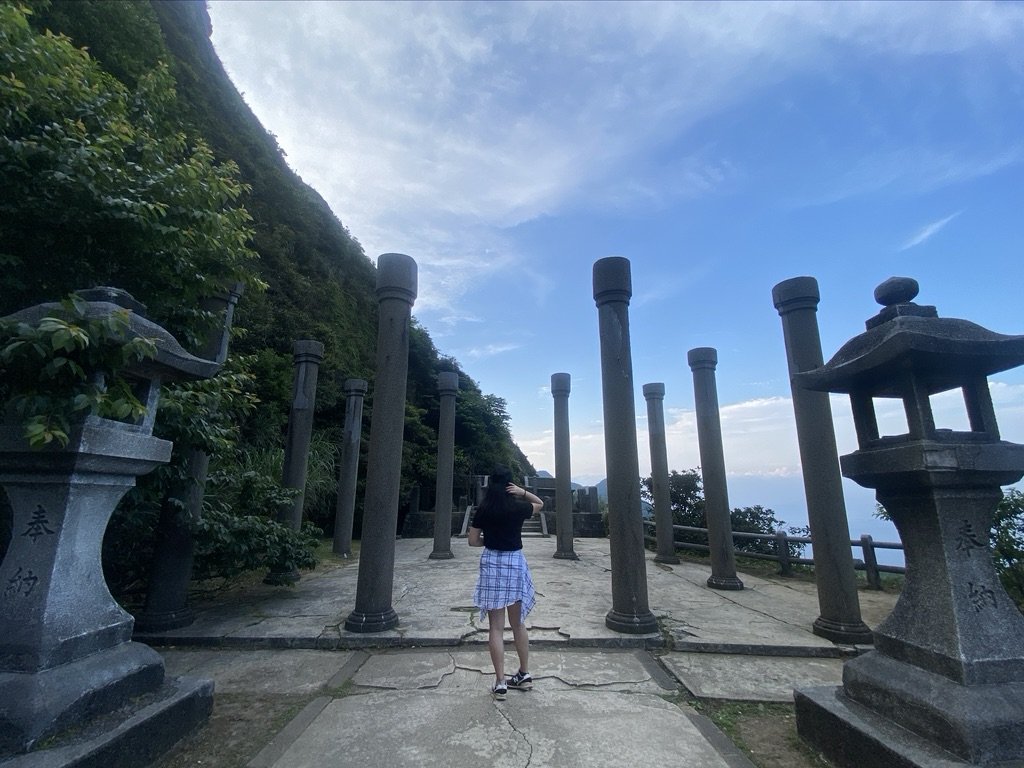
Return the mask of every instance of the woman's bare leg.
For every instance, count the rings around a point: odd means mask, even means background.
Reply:
[[[504,669],[504,639],[503,635],[505,622],[505,609],[488,609],[489,631],[489,651],[495,674],[496,683],[504,684],[505,680]]]
[[[517,602],[507,607],[509,619],[513,634],[515,647],[519,661],[519,670],[523,672],[529,672],[528,661],[529,648],[528,645],[528,633],[521,615],[522,606],[522,602]]]

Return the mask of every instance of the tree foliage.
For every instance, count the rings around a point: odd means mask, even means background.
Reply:
[[[364,378],[370,382],[363,423],[364,449],[372,420],[377,311],[375,267],[321,197],[292,172],[274,138],[262,127],[228,78],[209,41],[210,21],[203,2],[136,2],[129,0],[25,0],[26,6],[0,4],[0,267],[5,275],[0,315],[102,283],[122,288],[147,305],[149,317],[172,332],[188,348],[197,350],[215,320],[200,308],[200,299],[239,281],[248,287],[236,310],[230,367],[210,383],[165,391],[156,432],[177,442],[172,465],[141,479],[114,516],[104,547],[112,586],[140,583],[156,518],[180,476],[188,448],[202,448],[212,456],[202,526],[197,526],[197,574],[225,573],[256,561],[259,540],[282,558],[302,545],[271,526],[273,511],[287,495],[268,459],[281,451],[291,399],[293,341],[305,338],[324,342],[315,415],[319,491],[306,497],[316,522],[332,523],[333,453],[343,426],[345,378]],[[484,393],[456,362],[439,354],[426,330],[413,323],[402,487],[433,486],[439,408],[435,375],[444,370],[458,371],[456,473],[481,473],[502,462],[532,474],[528,460],[512,442],[504,400]],[[92,408],[124,409],[109,386],[116,376],[107,377],[107,392],[92,392]],[[52,422],[35,434],[59,440],[60,421]],[[53,361],[64,354],[52,349],[38,367],[73,367]],[[45,328],[50,343],[76,330]]]
[[[991,532],[994,563],[1005,590],[1024,613],[1024,493],[1016,489],[1008,489],[1005,493],[995,512]]]
[[[681,471],[671,470],[669,478],[670,507],[673,517],[673,524],[698,528],[707,528],[706,508],[701,474],[698,468]],[[784,521],[778,519],[773,510],[758,505],[734,509],[729,514],[733,532],[772,534],[786,525]],[[775,541],[757,539],[735,538],[734,545],[737,553],[749,552],[776,555]],[[676,532],[676,540],[699,544],[707,544],[707,534],[692,532]],[[641,478],[641,497],[653,504],[653,477]],[[790,556],[799,557],[805,547],[798,543],[790,543]],[[804,536],[807,529],[790,527],[789,533]]]
[[[144,477],[126,496],[113,517],[104,540],[103,564],[112,593],[124,599],[144,590],[148,578],[157,521],[162,513],[175,514],[194,531],[196,543],[194,577],[229,579],[246,570],[273,566],[311,568],[316,562],[313,552],[320,530],[313,525],[296,532],[275,520],[278,508],[291,502],[295,492],[280,485],[280,473],[268,474],[263,466],[251,466],[252,452],[241,445],[236,424],[252,412],[256,404],[253,376],[247,371],[247,358],[237,357],[216,377],[164,389],[159,406],[155,434],[176,444],[172,460]],[[202,515],[194,520],[183,502],[191,480],[188,449],[200,449],[211,459]]]
[[[237,180],[237,167],[231,162],[217,163],[206,142],[184,131],[174,114],[176,95],[169,69],[161,64],[139,76],[134,91],[103,70],[88,54],[61,35],[34,33],[23,10],[0,4],[0,264],[8,278],[0,302],[0,315],[101,283],[122,288],[147,305],[151,317],[187,343],[195,341],[213,321],[200,307],[200,300],[235,282],[259,283],[252,270],[256,254],[247,246],[251,234],[249,213],[238,202],[246,187]]]
[[[145,415],[145,406],[136,396],[131,380],[122,374],[126,369],[155,353],[154,341],[130,334],[128,310],[116,311],[103,318],[86,318],[84,301],[73,294],[36,323],[0,321],[0,364],[4,373],[0,386],[0,402],[5,402],[23,426],[25,436],[31,445],[37,447],[55,442],[66,446],[73,424],[90,415],[121,421],[138,421]]]

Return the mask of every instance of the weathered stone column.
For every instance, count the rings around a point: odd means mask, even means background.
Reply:
[[[743,582],[737,577],[722,439],[719,406],[715,376],[717,353],[714,348],[695,348],[688,351],[687,360],[693,375],[698,440],[705,500],[705,508],[712,569],[712,574],[706,582],[709,587],[726,590],[739,590],[743,588]]]
[[[293,347],[294,378],[293,389],[293,400],[289,417],[283,463],[282,483],[283,487],[297,490],[297,494],[290,504],[279,509],[277,521],[295,531],[301,530],[309,451],[311,441],[319,365],[323,358],[323,344],[313,340],[297,340]],[[297,569],[284,570],[274,567],[263,581],[268,584],[290,584],[300,579],[301,575]]]
[[[648,383],[643,386],[643,392],[647,405],[649,438],[656,532],[656,562],[675,564],[681,562],[675,553],[673,522],[665,425],[663,406],[665,387],[663,383]]]
[[[551,391],[554,401],[554,434],[556,489],[556,547],[555,558],[578,560],[578,555],[574,552],[573,537],[573,520],[571,490],[570,441],[568,402],[571,386],[571,378],[569,373],[556,373],[551,375]]]
[[[428,559],[452,559],[454,555],[451,550],[452,502],[453,491],[455,407],[459,384],[458,374],[454,372],[443,372],[438,374],[438,387],[440,399],[440,412],[438,436],[437,475],[435,499],[434,534],[434,547]]]
[[[658,632],[657,620],[649,609],[642,519],[628,308],[631,291],[630,261],[622,257],[606,257],[595,262],[593,269],[593,290],[599,318],[606,462],[613,605],[606,617],[606,626],[615,631],[634,634]]]
[[[782,320],[813,552],[814,570],[821,614],[813,623],[812,632],[835,642],[868,644],[872,642],[871,632],[861,618],[838,455],[828,393],[805,390],[792,382],[794,375],[820,367],[823,362],[816,312],[820,297],[817,281],[812,277],[797,277],[779,283],[773,289],[773,302]]]
[[[144,609],[135,616],[135,630],[141,633],[162,631],[191,625],[195,614],[187,604],[187,592],[194,560],[194,539],[192,524],[201,518],[205,487],[210,459],[204,450],[188,447],[187,476],[184,487],[173,490],[162,505],[155,534],[155,545]],[[203,301],[203,308],[214,313],[224,313],[220,326],[208,335],[199,356],[223,364],[227,358],[234,309],[243,292],[243,286],[239,283],[226,292]],[[187,512],[184,517],[180,510],[182,504]]]
[[[377,293],[379,304],[376,377],[364,504],[364,512],[355,608],[345,622],[345,629],[354,632],[381,632],[397,626],[399,618],[392,605],[394,573],[395,540],[399,501],[408,365],[410,315],[417,291],[417,264],[408,255],[392,253],[380,255],[377,267]]]
[[[339,474],[333,543],[332,551],[339,556],[346,557],[350,556],[356,494],[362,425],[363,400],[368,388],[365,379],[349,379],[344,382],[343,390],[346,396],[346,413],[342,439],[341,463]]]

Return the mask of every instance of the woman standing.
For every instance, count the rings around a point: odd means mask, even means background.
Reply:
[[[485,547],[480,559],[479,577],[474,594],[474,604],[479,607],[481,620],[486,610],[489,623],[489,650],[495,673],[495,683],[491,690],[496,699],[504,701],[508,688],[529,689],[534,685],[528,669],[528,637],[524,619],[535,604],[534,588],[528,566],[522,552],[522,524],[543,508],[543,500],[513,483],[510,469],[498,465],[489,478],[486,493],[474,516],[468,535],[469,546]],[[506,608],[519,662],[519,673],[506,679],[504,675],[504,630]]]

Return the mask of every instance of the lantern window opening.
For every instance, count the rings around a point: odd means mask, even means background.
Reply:
[[[941,439],[970,436],[975,440],[999,440],[1000,436],[987,379],[982,376],[980,381],[925,394],[921,390],[908,392],[901,396],[871,396],[864,394],[850,393],[850,400],[858,442],[862,448],[880,439],[898,440]],[[893,407],[898,401],[903,407]]]

